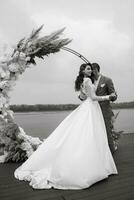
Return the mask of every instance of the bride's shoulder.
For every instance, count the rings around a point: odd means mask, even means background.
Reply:
[[[85,76],[83,81],[85,84],[89,83],[87,84],[92,84],[92,82],[90,78],[86,77]]]

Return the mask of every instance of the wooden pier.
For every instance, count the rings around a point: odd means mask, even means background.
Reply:
[[[111,176],[109,178],[99,182],[86,189],[82,190],[59,190],[55,189],[35,190],[30,187],[27,182],[19,181],[14,178],[14,170],[21,164],[11,163],[0,164],[0,200],[134,200],[134,134],[124,134],[121,138],[117,152],[115,152],[114,157],[118,170],[119,174]]]

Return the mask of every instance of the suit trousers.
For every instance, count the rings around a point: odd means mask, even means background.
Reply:
[[[100,103],[100,105],[104,119],[105,124],[106,128],[107,135],[109,146],[112,154],[115,150],[114,143],[112,135],[112,131],[113,127],[112,120],[113,113],[110,107],[108,107],[108,110],[105,105],[101,105]]]

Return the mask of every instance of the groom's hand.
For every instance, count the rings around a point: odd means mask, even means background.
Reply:
[[[111,101],[115,101],[117,98],[117,94],[116,93],[112,93],[111,95],[110,93],[109,100]]]

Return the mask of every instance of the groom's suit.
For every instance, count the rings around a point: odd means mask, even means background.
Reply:
[[[114,115],[112,111],[111,104],[110,106],[110,101],[101,101],[103,102],[99,102],[101,108],[105,123],[107,134],[109,146],[111,150],[111,152],[114,152],[114,145],[112,135],[112,130],[113,126],[112,123],[111,119],[112,121],[112,116]],[[102,75],[101,74],[100,81],[99,79],[98,85],[96,89],[96,95],[98,96],[102,96],[109,95],[113,93],[115,93],[115,91],[113,83],[111,79]],[[115,98],[113,100],[114,102],[117,98],[117,97],[116,95]]]

